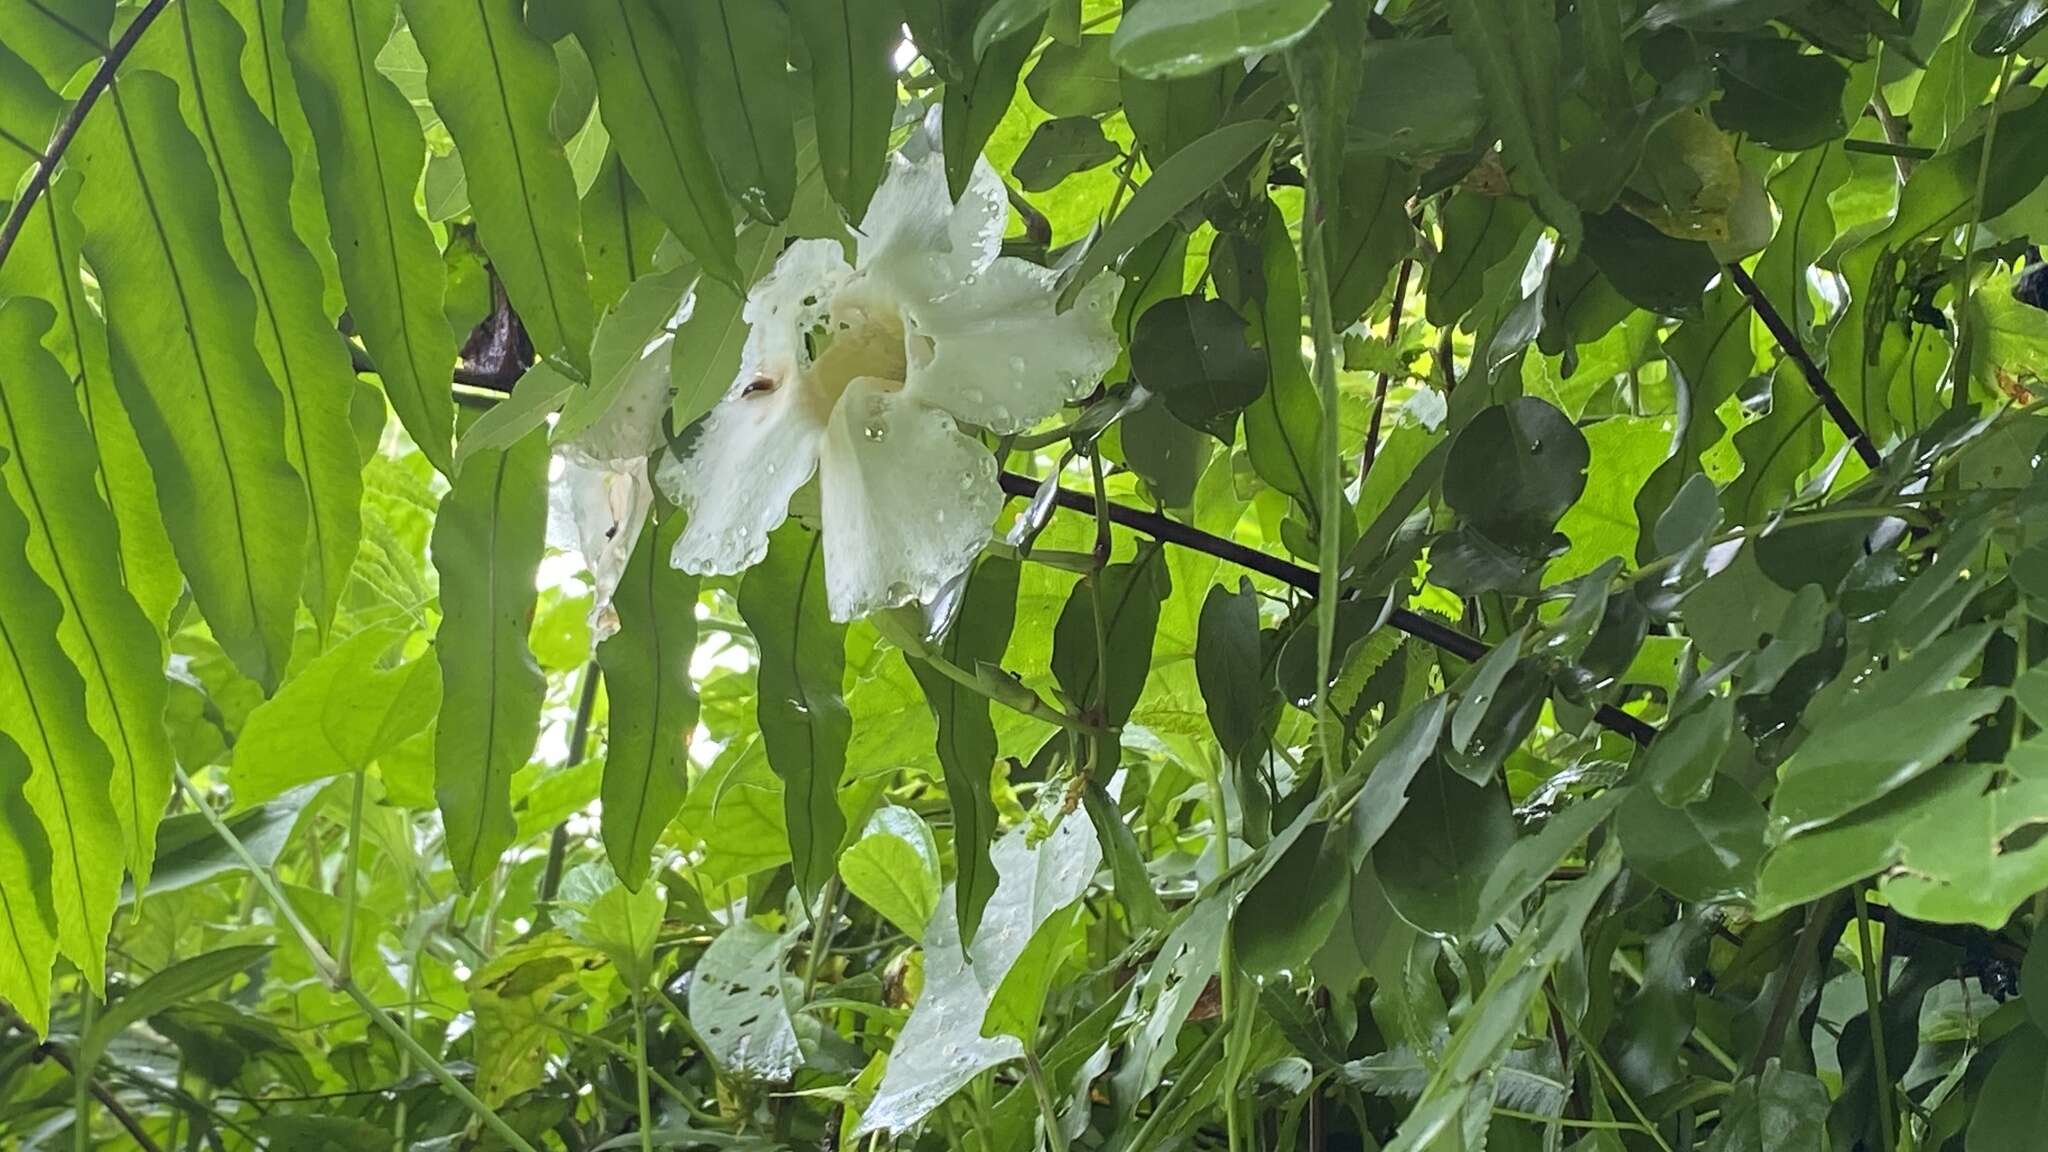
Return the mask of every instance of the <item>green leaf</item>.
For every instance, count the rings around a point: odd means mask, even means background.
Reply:
[[[182,959],[159,971],[109,1003],[80,1042],[75,1058],[80,1067],[96,1067],[110,1044],[129,1027],[160,1012],[193,999],[255,966],[270,955],[270,945],[234,945]]]
[[[183,112],[218,180],[224,237],[237,266],[254,291],[256,346],[284,398],[286,456],[304,482],[308,506],[306,600],[320,629],[328,629],[356,558],[360,538],[361,466],[347,417],[357,383],[345,344],[325,309],[322,271],[297,232],[291,205],[292,159],[284,140],[245,87],[240,66],[246,45],[243,29],[219,0],[180,4],[177,15],[183,45],[165,36],[151,42],[158,52],[137,64],[158,66],[179,83]]]
[[[664,0],[667,14],[679,39],[692,47],[687,75],[711,150],[728,192],[759,220],[781,222],[792,208],[797,176],[787,68],[790,37],[788,19],[779,6],[736,0]]]
[[[1455,191],[1442,209],[1441,222],[1444,237],[1441,254],[1430,263],[1425,284],[1425,314],[1432,326],[1443,327],[1455,324],[1481,301],[1486,274],[1514,254],[1532,217],[1524,203],[1517,198],[1488,196],[1468,187]]]
[[[895,111],[897,79],[893,56],[901,28],[891,5],[860,0],[791,0],[792,16],[808,50],[820,164],[827,187],[850,221],[862,219],[885,168],[891,123]]]
[[[107,116],[89,119],[70,156],[88,176],[77,207],[87,229],[85,252],[99,278],[112,346],[115,380],[158,481],[160,507],[195,600],[221,645],[247,675],[273,690],[283,678],[304,569],[306,507],[303,487],[286,454],[284,405],[254,343],[255,303],[222,238],[220,207],[198,143],[178,117],[176,85],[158,73],[141,72],[124,84]]]
[[[616,303],[631,282],[654,269],[654,256],[665,235],[664,224],[619,160],[616,146],[606,156],[593,183],[585,191],[581,205],[581,225],[584,249],[590,273],[593,305],[602,310]],[[707,168],[705,178],[713,180],[713,193],[723,198]]]
[[[1320,821],[1311,825],[1287,846],[1266,874],[1249,888],[1233,919],[1238,961],[1247,973],[1263,978],[1304,970],[1310,957],[1321,947],[1350,899],[1352,871],[1341,828]]]
[[[1626,789],[1614,789],[1580,801],[1552,816],[1538,833],[1519,837],[1502,856],[1479,894],[1477,914],[1460,935],[1470,940],[1478,937],[1505,917],[1545,883],[1556,870],[1615,809],[1628,793]]]
[[[403,0],[407,22],[426,62],[428,90],[463,156],[480,239],[537,352],[559,358],[589,377],[588,353],[593,324],[582,251],[578,241],[576,188],[565,154],[549,128],[559,77],[554,52],[522,22],[519,0]]]
[[[2040,0],[2005,0],[1978,29],[1971,41],[1971,49],[1980,55],[1999,56],[2012,54],[2025,45],[2048,24],[2048,4]],[[1978,1152],[1973,1144],[1970,1152]]]
[[[1735,698],[1731,695],[1711,697],[1705,705],[1667,723],[1657,739],[1641,755],[1640,777],[1664,804],[1679,808],[1705,797],[1712,786],[1718,765],[1731,740],[1735,718]]]
[[[1244,431],[1247,453],[1259,477],[1291,498],[1306,511],[1311,522],[1320,522],[1322,412],[1319,399],[1302,356],[1300,330],[1304,313],[1299,265],[1279,208],[1268,203],[1259,239],[1263,285],[1258,314],[1252,318],[1253,339],[1265,352],[1268,380],[1263,394],[1244,414]]]
[[[1206,71],[1248,56],[1280,51],[1306,34],[1330,5],[1330,0],[1149,0],[1126,13],[1115,34],[1112,51],[1117,64],[1129,72],[1148,77],[1179,77]]]
[[[1615,816],[1615,829],[1629,864],[1657,884],[1693,901],[1716,902],[1745,898],[1755,890],[1764,843],[1766,813],[1735,779],[1717,778],[1706,798],[1682,807],[1671,807],[1644,788],[1632,791]]]
[[[1159,1085],[1175,1053],[1176,1042],[1190,1014],[1219,969],[1232,909],[1231,901],[1218,895],[1199,901],[1186,911],[1134,987],[1141,1022],[1129,1040],[1125,1058],[1113,1077],[1114,1097],[1122,1114],[1133,1115],[1141,1101]]]
[[[1526,397],[1509,404],[1490,407],[1475,415],[1452,443],[1443,486],[1444,502],[1488,539],[1524,554],[1544,554],[1559,518],[1579,499],[1586,486],[1585,472],[1591,458],[1586,439],[1566,416],[1544,400]]]
[[[747,571],[739,583],[739,609],[756,640],[759,652],[758,720],[769,763],[784,785],[784,807],[796,885],[807,901],[814,900],[832,873],[846,826],[836,796],[846,765],[851,723],[843,696],[845,627],[831,621],[826,600],[822,536],[791,520],[771,534],[767,556]]]
[[[669,405],[672,341],[669,327],[696,276],[694,267],[686,265],[638,278],[601,320],[591,351],[591,378],[587,387],[571,392],[549,438],[557,445],[576,445],[586,456],[599,461],[641,459],[661,444],[661,418]]]
[[[574,940],[605,953],[628,988],[637,991],[649,989],[655,972],[657,943],[667,905],[661,886],[641,884],[629,887],[607,872],[602,865],[583,865],[564,878],[561,893],[564,929]]]
[[[155,482],[128,415],[123,409],[112,374],[104,324],[98,311],[88,303],[79,269],[83,230],[74,211],[82,176],[68,169],[61,171],[26,222],[24,235],[0,269],[0,296],[23,295],[44,299],[55,311],[57,321],[43,336],[43,344],[56,356],[79,393],[87,425],[98,454],[99,483],[117,522],[120,549],[118,567],[128,588],[154,627],[161,631],[185,589],[159,509]]]
[[[1831,1103],[1825,1084],[1809,1073],[1786,1069],[1778,1059],[1768,1061],[1759,1076],[1739,1080],[1723,1105],[1721,1121],[1706,1146],[1706,1152],[1771,1152],[1827,1146],[1826,1123]]]
[[[578,395],[583,386],[546,361],[537,361],[522,374],[509,395],[481,414],[467,426],[456,446],[455,461],[460,466],[479,453],[505,451],[548,423],[548,419],[572,396]]]
[[[58,643],[62,604],[32,569],[26,552],[30,526],[11,496],[0,500],[0,734],[25,753],[28,771],[24,792],[49,841],[51,885],[58,947],[83,973],[94,991],[105,987],[105,943],[122,877],[123,845],[118,817],[110,798],[113,760],[88,722],[85,684]]]
[[[413,206],[425,149],[419,122],[404,96],[373,64],[396,18],[397,0],[352,0],[344,4],[289,4],[284,12],[286,45],[312,137],[322,156],[357,159],[318,166],[340,275],[353,323],[375,363],[386,395],[407,432],[437,469],[452,476],[453,401],[448,382],[458,346],[441,309],[447,279],[429,227]]]
[[[79,0],[59,6],[33,0],[10,0],[0,4],[0,42],[33,66],[52,89],[62,89],[83,65],[99,56],[94,46],[112,41],[116,0]]]
[[[1395,266],[1415,249],[1415,234],[1405,206],[1416,185],[1411,171],[1402,165],[1367,157],[1356,157],[1347,153],[1340,180],[1336,225],[1330,238],[1331,308],[1337,328],[1350,328],[1378,301]]]
[[[0,187],[13,188],[24,173],[39,160],[62,111],[63,102],[31,67],[4,44],[0,42]]]
[[[946,75],[941,121],[942,148],[950,194],[956,202],[965,194],[974,165],[1012,105],[1021,68],[1037,40],[1038,23],[1032,22],[973,56],[971,67],[960,63],[972,45],[958,45],[951,55],[956,67]],[[935,0],[946,11],[941,23],[951,25],[963,14],[955,10],[963,0]],[[917,35],[921,25],[916,6],[908,5],[914,42],[928,42]]]
[[[1208,589],[1201,607],[1195,653],[1195,668],[1211,730],[1227,761],[1247,770],[1263,761],[1277,721],[1278,692],[1274,691],[1260,631],[1259,598],[1248,578],[1242,578],[1235,594],[1219,584]]]
[[[1560,190],[1563,177],[1558,117],[1560,105],[1560,36],[1553,12],[1540,0],[1450,0],[1450,24],[1454,41],[1480,80],[1493,125],[1499,131],[1511,173],[1530,194],[1541,217],[1558,230],[1565,253],[1577,250],[1580,236],[1579,210]]]
[[[991,781],[999,748],[987,698],[944,675],[924,662],[905,656],[934,716],[937,734],[936,752],[943,772],[952,823],[956,873],[954,914],[961,940],[971,942],[979,930],[983,910],[998,882],[989,854],[999,828]],[[998,665],[1009,643],[1014,623],[1020,567],[1014,560],[989,555],[978,562],[969,575],[953,623],[939,646],[939,655],[957,668],[972,669]]]
[[[1847,703],[1827,717],[1780,769],[1781,781],[1770,803],[1773,821],[1787,836],[1816,828],[1881,798],[1940,763],[1974,732],[1978,722],[2005,704],[2005,693],[1986,689],[1949,689],[1904,699],[1884,697]]]
[[[1086,34],[1074,45],[1055,42],[1046,46],[1025,82],[1034,103],[1055,117],[1080,117],[1106,114],[1121,106],[1120,73],[1110,57],[1110,34]]]
[[[1275,126],[1266,121],[1245,121],[1221,127],[1179,149],[1155,168],[1152,176],[1133,193],[1123,210],[1105,226],[1074,271],[1069,273],[1062,300],[1073,297],[1099,273],[1147,240],[1183,209],[1221,182],[1232,170],[1271,141]]]
[[[1847,130],[1841,108],[1843,92],[1849,79],[1849,70],[1829,55],[1805,53],[1798,41],[1775,36],[1735,42],[1716,54],[1715,61],[1722,84],[1722,95],[1713,106],[1714,121],[1722,129],[1746,134],[1767,147],[1788,152],[1803,151],[1845,135]]]
[[[713,942],[695,968],[688,995],[689,1020],[709,1049],[708,1053],[727,1074],[762,1083],[788,1082],[803,1061],[783,985],[783,969],[792,941],[791,936],[775,934],[747,919],[734,921]]]
[[[921,941],[939,900],[940,882],[938,849],[928,826],[910,809],[889,805],[878,810],[870,820],[861,839],[848,848],[840,860],[840,869],[847,890],[913,939]]]
[[[862,1116],[856,1136],[877,1132],[898,1133],[918,1122],[982,1072],[1024,1055],[1022,1042],[1007,1033],[983,1035],[994,997],[1026,954],[1042,925],[1072,908],[1085,892],[1100,859],[1100,850],[1089,822],[1071,815],[1035,845],[1029,826],[1013,829],[992,852],[1000,882],[985,911],[983,929],[972,945],[963,947],[953,913],[955,901],[942,896],[925,936],[924,987],[897,1040],[880,1086]]]
[[[1152,499],[1169,508],[1191,508],[1201,477],[1207,468],[1215,447],[1205,435],[1173,416],[1163,402],[1149,402],[1119,418],[1119,437],[1125,463],[1142,479]]]
[[[1420,160],[1469,148],[1485,121],[1484,98],[1471,66],[1448,35],[1369,40],[1356,48],[1361,83],[1347,127],[1346,156],[1382,156],[1410,160]]]
[[[1963,1145],[1967,1152],[2016,1152],[2036,1146],[2044,1123],[2048,1123],[2048,1063],[2048,1038],[2022,1027],[2013,1031],[1999,1048],[1991,1069],[1974,1101]]]
[[[1163,548],[1152,546],[1131,562],[1109,565],[1100,575],[1100,613],[1104,648],[1097,652],[1096,576],[1089,575],[1076,582],[1054,627],[1051,667],[1064,695],[1075,708],[1100,710],[1100,721],[1112,729],[1128,721],[1147,680],[1162,602],[1170,591],[1170,579]]]
[[[528,632],[536,604],[535,575],[544,552],[549,455],[544,438],[536,432],[504,452],[479,452],[461,472],[435,518],[430,555],[440,579],[441,624],[435,638],[435,655],[441,672],[442,698],[435,731],[435,790],[446,830],[447,856],[465,890],[475,890],[492,872],[517,831],[511,805],[511,775],[526,764],[536,742],[546,682],[528,647]]]
[[[1133,372],[1140,384],[1161,397],[1170,412],[1188,426],[1205,431],[1227,445],[1233,440],[1238,414],[1260,398],[1266,387],[1267,368],[1264,357],[1248,343],[1246,323],[1227,302],[1196,296],[1176,296],[1157,302],[1138,317],[1130,349]]]
[[[611,864],[628,889],[639,890],[658,837],[681,808],[685,795],[689,745],[699,717],[698,693],[688,671],[697,640],[698,579],[668,564],[668,557],[686,522],[683,513],[671,511],[643,527],[611,601],[618,616],[618,631],[598,645],[595,655],[602,670],[610,710],[602,793],[602,834]]]
[[[1700,317],[1707,284],[1720,270],[1720,263],[1706,243],[1672,238],[1632,213],[1618,208],[1584,218],[1584,253],[1624,298],[1642,309],[1680,318]]]
[[[1476,786],[1438,760],[1412,782],[1405,805],[1374,849],[1372,859],[1386,895],[1402,918],[1424,932],[1466,934],[1483,913],[1488,880],[1516,842],[1514,821],[1498,785]]]
[[[1100,124],[1093,118],[1082,116],[1045,121],[1038,125],[1011,169],[1023,191],[1036,193],[1051,190],[1070,175],[1095,168],[1114,160],[1122,153],[1104,134]]]
[[[27,561],[57,597],[62,613],[56,637],[83,679],[88,720],[113,758],[111,794],[126,844],[125,861],[145,884],[155,855],[155,832],[170,793],[173,759],[163,722],[166,699],[161,638],[132,595],[123,587],[118,527],[96,488],[97,457],[75,393],[58,361],[38,342],[50,328],[54,314],[44,302],[24,297],[0,302],[0,360],[10,365],[0,397],[0,448],[4,448],[6,488],[27,519]]]
[[[1029,27],[1034,27],[1044,19],[1050,6],[1050,0],[988,0],[974,24],[971,46],[975,58],[985,56],[992,45]]]
[[[731,388],[737,376],[749,329],[744,320],[745,293],[714,281],[700,280],[692,291],[690,316],[677,329],[670,362],[670,380],[674,398],[672,426],[680,431],[707,414]],[[744,231],[739,250],[740,284],[750,287],[769,271],[782,249],[780,230],[757,226]]]
[[[476,1091],[488,1105],[496,1107],[539,1086],[544,1077],[553,1025],[548,1013],[549,1004],[562,989],[573,985],[584,968],[598,962],[591,949],[567,940],[562,932],[548,932],[501,950],[473,972],[464,988],[475,1022],[474,1058]]]
[[[238,804],[263,801],[301,785],[363,770],[378,757],[427,727],[441,705],[442,686],[435,662],[424,657],[396,664],[387,660],[393,648],[406,640],[408,629],[371,627],[350,637],[300,669],[283,689],[250,714],[236,743],[231,777]]]
[[[40,1035],[49,1033],[50,981],[58,946],[50,844],[24,791],[32,770],[20,747],[9,739],[0,739],[0,997]]]

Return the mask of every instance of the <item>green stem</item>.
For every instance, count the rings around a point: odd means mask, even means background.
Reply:
[[[183,768],[174,768],[176,782],[188,801],[240,861],[272,903],[276,912],[299,940],[324,982],[348,995],[369,1020],[388,1035],[395,1044],[434,1077],[445,1090],[510,1147],[525,1152],[538,1152],[533,1146],[454,1076],[452,1072],[389,1014],[343,974],[334,959],[306,923],[268,869],[258,862],[246,845],[207,803]]]
[[[1092,573],[1088,579],[1091,601],[1097,668],[1092,720],[1107,725],[1109,680],[1108,625],[1104,608],[1102,583],[1113,545],[1104,472],[1099,450],[1089,454],[1096,509],[1096,532],[1092,555]],[[1094,736],[1089,768],[1083,778],[1102,771],[1115,772],[1115,764],[1105,764],[1111,743],[1107,732],[1099,730]]]
[[[1234,1026],[1240,1013],[1237,1001],[1237,974],[1234,955],[1234,924],[1227,924],[1222,935],[1219,964],[1219,1002],[1216,1029],[1223,1045],[1222,1055],[1227,1094],[1224,1099],[1228,1146],[1232,1152],[1240,1152],[1244,1136],[1240,1104],[1236,1089],[1241,1053]],[[1204,781],[1209,795],[1217,854],[1219,877],[1230,875],[1228,812],[1220,767],[1205,759]]]
[[[933,651],[917,653],[917,658],[953,682],[981,696],[1020,714],[1084,736],[1093,736],[1101,732],[1102,728],[1051,705],[1025,687],[1013,693],[995,691],[971,672],[956,665]]]
[[[91,1081],[96,1067],[81,1060],[72,1067],[74,1115],[72,1130],[74,1152],[88,1152],[92,1146],[90,1134],[91,1122]],[[98,1000],[89,984],[81,976],[81,1011],[79,1033],[81,1040],[91,1034],[97,1017]],[[78,1047],[82,1053],[86,1046],[82,1042]]]
[[[343,867],[342,888],[343,909],[337,961],[341,977],[348,980],[352,974],[352,959],[358,901],[358,873],[360,869],[361,834],[366,792],[367,766],[360,766],[355,772]]]
[[[1975,246],[1999,123],[2000,103],[2008,85],[2015,54],[2007,53],[2001,57],[2000,69],[1987,117],[1970,216],[1963,235],[1963,269],[1957,295],[1955,359],[1950,376],[1955,382],[1951,405],[1959,407],[1968,402],[1971,360],[1973,353],[1970,342],[1972,335],[1970,318],[1975,266]]]
[[[1302,229],[1303,267],[1310,312],[1311,335],[1314,348],[1314,379],[1321,402],[1320,489],[1315,511],[1318,533],[1318,577],[1316,595],[1317,643],[1317,687],[1314,712],[1325,789],[1334,785],[1338,759],[1327,691],[1333,662],[1339,579],[1341,574],[1340,537],[1343,506],[1340,431],[1340,401],[1337,374],[1339,343],[1332,312],[1324,233],[1334,206],[1324,202],[1324,190],[1334,188],[1334,180],[1321,173],[1310,174]]]
[[[1056,1102],[1046,1075],[1034,1050],[1027,1046],[1024,1059],[1028,1078],[1032,1086],[1045,1128],[1047,1145],[1051,1152],[1068,1152],[1068,1143],[1061,1126]]]
[[[807,957],[804,987],[804,1000],[807,1005],[813,997],[818,978],[824,962],[828,956],[840,887],[840,878],[836,872],[827,881],[820,894],[817,909],[812,912],[813,925],[809,952]]]
[[[642,1152],[653,1152],[653,1130],[649,1083],[649,1069],[647,1055],[647,1038],[644,1001],[640,989],[636,986],[632,994],[635,1040],[633,1059],[635,1068],[640,1141]]]
[[[1878,1115],[1884,1147],[1888,1151],[1897,1148],[1895,1107],[1883,1026],[1880,958],[1874,950],[1866,900],[1861,887],[1857,886],[1852,891],[1859,935],[1866,1000],[1866,1012],[1878,1097]]]

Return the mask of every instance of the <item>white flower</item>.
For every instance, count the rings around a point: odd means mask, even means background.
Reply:
[[[658,480],[691,516],[671,555],[675,566],[697,574],[735,574],[765,556],[768,534],[786,518],[791,495],[817,474],[828,602],[836,621],[931,597],[968,566],[988,540],[1002,501],[994,458],[961,424],[1004,434],[1028,429],[1092,388],[1119,355],[1110,317],[1121,281],[1107,273],[1085,286],[1068,312],[1057,312],[1057,274],[1021,259],[998,256],[1007,210],[1002,180],[980,161],[960,203],[952,204],[938,156],[914,162],[896,155],[857,233],[857,258],[848,266],[837,241],[795,241],[750,293],[743,314],[750,328],[740,373],[685,457],[664,462]]]

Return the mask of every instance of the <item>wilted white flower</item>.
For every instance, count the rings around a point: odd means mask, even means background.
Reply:
[[[790,498],[816,474],[830,613],[841,621],[937,594],[987,543],[1002,500],[994,457],[961,424],[1005,434],[1029,428],[1093,387],[1119,354],[1110,318],[1120,281],[1106,273],[1084,287],[1068,312],[1057,312],[1057,274],[999,251],[1007,210],[1004,186],[986,161],[978,162],[963,199],[953,205],[938,156],[913,161],[895,155],[857,234],[855,261],[849,266],[838,242],[812,239],[793,243],[750,294],[742,316],[751,327],[739,375],[685,457],[664,463],[658,479],[691,516],[671,555],[675,566],[699,574],[735,574],[765,556],[768,534],[787,517]]]

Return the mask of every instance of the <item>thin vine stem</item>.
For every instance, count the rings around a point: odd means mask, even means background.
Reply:
[[[110,88],[118,69],[156,20],[168,6],[170,0],[150,0],[138,12],[104,56],[71,109],[58,124],[48,146],[34,166],[21,194],[0,226],[0,266],[4,266],[32,209],[45,193],[56,168],[101,95]]]
[[[1897,1148],[1895,1107],[1882,1016],[1883,997],[1880,970],[1881,959],[1874,949],[1867,904],[1862,887],[1858,885],[1851,889],[1859,935],[1869,1037],[1877,1089],[1877,1109],[1884,1148]]]
[[[646,1010],[642,991],[636,983],[631,999],[634,1022],[635,1041],[633,1059],[636,1077],[636,1089],[640,1143],[642,1152],[653,1152],[653,1127],[647,1049]]]
[[[268,869],[257,860],[246,845],[209,804],[183,769],[174,767],[176,783],[186,799],[249,872],[287,926],[298,939],[323,981],[347,995],[367,1018],[422,1067],[483,1125],[510,1146],[523,1152],[538,1152],[533,1146],[466,1086],[436,1057],[343,973],[333,957],[312,931]]]

